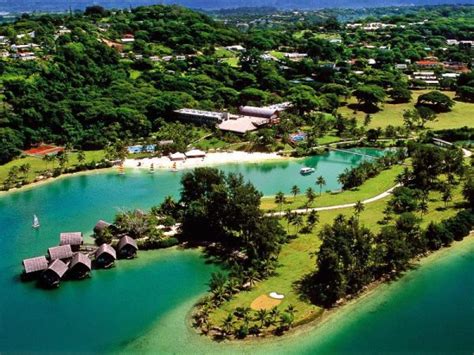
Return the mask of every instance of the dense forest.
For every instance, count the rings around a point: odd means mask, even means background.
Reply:
[[[239,105],[249,104],[258,106],[289,101],[294,105],[281,125],[260,132],[257,136],[271,137],[276,135],[285,138],[290,131],[302,126],[311,127],[310,135],[318,138],[334,128],[341,137],[365,134],[352,118],[338,111],[352,95],[358,103],[353,109],[373,113],[386,101],[411,101],[410,89],[427,87],[423,80],[410,78],[411,72],[420,70],[418,62],[434,56],[440,65],[434,69],[436,76],[449,71],[446,62],[464,67],[462,75],[443,77],[433,90],[457,90],[457,100],[473,101],[474,81],[471,66],[472,47],[460,42],[472,40],[474,7],[430,7],[416,14],[383,17],[383,26],[374,31],[341,23],[335,16],[324,19],[310,15],[295,22],[291,15],[273,22],[249,20],[244,27],[180,7],[159,5],[112,12],[95,5],[84,12],[61,15],[23,15],[14,22],[0,26],[4,52],[0,61],[0,76],[3,88],[0,124],[0,160],[3,164],[18,155],[21,150],[42,142],[60,144],[79,149],[100,149],[120,140],[141,140],[172,139],[182,145],[190,142],[179,135],[182,131],[174,122],[173,110],[185,107],[234,112]],[[418,102],[422,108],[406,119],[421,122],[432,120],[438,112],[449,110],[454,103],[443,94],[436,91]],[[301,60],[293,60],[284,53],[303,53]],[[236,51],[225,47],[241,45],[243,49]],[[447,39],[458,41],[458,45],[446,45]],[[363,25],[376,19],[366,18]]]

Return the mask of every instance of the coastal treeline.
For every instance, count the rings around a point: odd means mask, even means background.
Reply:
[[[395,278],[410,267],[414,258],[450,245],[454,240],[459,241],[469,234],[474,226],[474,214],[472,210],[473,193],[472,168],[464,166],[462,153],[458,148],[446,149],[419,143],[409,143],[407,151],[412,161],[412,169],[407,168],[397,179],[404,185],[395,189],[392,196],[385,209],[380,232],[375,233],[359,223],[357,214],[350,218],[339,215],[332,225],[325,225],[319,234],[322,244],[317,254],[316,271],[302,283],[302,291],[310,297],[314,303],[326,307],[330,307],[349,296],[357,295],[371,282]],[[420,227],[420,218],[428,212],[428,201],[430,192],[439,193],[446,206],[451,201],[453,194],[453,187],[463,183],[463,193],[466,200],[465,209],[460,211],[454,216],[438,222],[432,222],[425,228]]]

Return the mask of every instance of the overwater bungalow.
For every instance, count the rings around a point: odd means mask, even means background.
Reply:
[[[82,253],[75,253],[69,265],[69,272],[72,278],[78,279],[82,279],[90,275],[91,267],[91,259],[86,255]]]
[[[116,259],[116,252],[114,248],[108,244],[104,243],[97,249],[95,253],[95,257],[96,265],[103,268],[108,268],[112,267]]]
[[[134,258],[136,255],[138,248],[136,241],[132,238],[128,236],[123,236],[120,240],[117,247],[119,257],[129,259]]]
[[[113,225],[110,223],[103,220],[99,220],[96,224],[93,230],[95,234],[99,234],[99,235],[105,231],[107,229],[111,228]]]
[[[49,258],[52,262],[53,261],[57,259],[64,260],[72,258],[73,254],[73,252],[70,245],[68,243],[67,245],[63,245],[49,248],[48,251]]]
[[[64,233],[60,233],[60,246],[66,245],[70,245],[73,252],[79,251],[80,246],[83,244],[83,236],[81,232],[66,232]]]
[[[23,260],[22,265],[23,263],[24,271],[22,277],[24,280],[32,278],[36,276],[40,273],[48,268],[48,262],[45,256],[41,256],[39,257],[35,257]]]
[[[41,276],[41,281],[45,287],[58,287],[60,282],[60,281],[67,271],[68,267],[64,262],[59,259],[55,259],[49,266],[46,270],[44,270]]]

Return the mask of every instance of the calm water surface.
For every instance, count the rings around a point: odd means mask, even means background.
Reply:
[[[49,246],[56,245],[60,231],[82,231],[88,235],[98,218],[111,219],[119,208],[148,208],[158,203],[167,195],[178,196],[181,173],[157,172],[153,175],[131,170],[124,177],[113,173],[78,176],[59,180],[50,184],[0,197],[0,339],[0,352],[20,351],[27,352],[76,351],[101,352],[107,350],[118,350],[150,352],[238,352],[238,348],[227,346],[223,348],[195,335],[186,328],[186,315],[194,301],[205,291],[209,274],[217,268],[206,263],[197,251],[166,250],[140,253],[138,260],[120,261],[114,269],[105,271],[94,271],[92,278],[81,282],[64,282],[58,290],[48,291],[37,289],[33,283],[21,283],[18,279],[23,258],[44,254]],[[303,190],[314,185],[315,176],[323,175],[328,182],[327,189],[338,189],[337,177],[344,169],[358,164],[362,157],[334,152],[324,156],[295,161],[220,166],[221,170],[240,172],[265,194],[274,194],[280,190],[289,193],[292,185],[297,184]],[[372,317],[373,313],[361,313],[369,319],[354,320],[354,324],[365,324],[344,333],[344,337],[337,333],[339,347],[318,342],[315,334],[300,337],[295,345],[289,337],[278,349],[271,344],[255,349],[251,347],[247,351],[281,352],[322,350],[326,352],[356,350],[366,352],[365,344],[371,344],[374,338],[383,339],[391,330],[386,326],[398,324],[397,317],[405,314],[393,306],[384,316]],[[452,305],[434,291],[429,298],[441,302],[436,312],[444,322],[451,313],[458,321],[457,328],[464,331],[452,332],[453,342],[467,344],[458,340],[472,333],[472,328],[467,327],[466,317],[474,318],[466,298],[460,297],[468,291],[473,295],[471,273],[465,273],[463,284],[446,284],[448,279],[438,280],[439,289],[446,289],[456,302]],[[297,173],[302,165],[317,168],[317,174],[304,178]],[[31,229],[32,214],[38,214],[42,225],[38,232]],[[468,258],[464,267],[474,269],[472,258]],[[450,275],[465,272],[465,268],[451,270]],[[425,308],[421,303],[417,311],[423,314]],[[464,309],[460,316],[454,311]],[[394,348],[388,342],[387,351]],[[416,322],[416,329],[423,328]],[[354,343],[353,336],[359,340]],[[404,329],[392,329],[399,332]]]

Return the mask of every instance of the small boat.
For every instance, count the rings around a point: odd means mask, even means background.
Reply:
[[[38,217],[35,214],[33,217],[33,222],[32,227],[36,229],[40,227],[40,225]]]
[[[154,165],[153,162],[150,166],[150,168],[149,173],[152,174],[154,173]]]
[[[314,173],[316,169],[308,167],[304,167],[300,169],[300,174],[304,175],[308,175]]]

